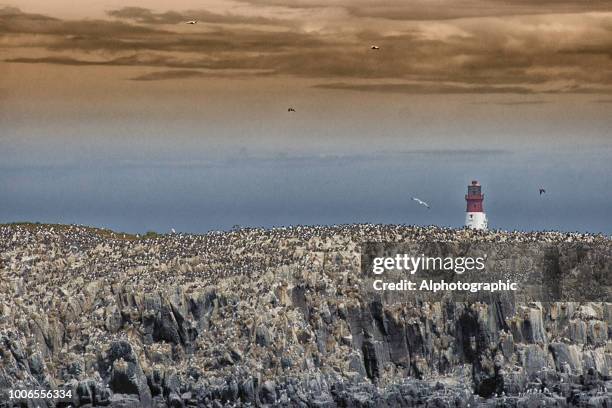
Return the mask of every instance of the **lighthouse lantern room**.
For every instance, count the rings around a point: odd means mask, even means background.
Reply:
[[[469,228],[481,230],[486,230],[488,226],[487,218],[483,208],[484,195],[481,191],[481,186],[478,181],[474,180],[468,187],[468,193],[465,197],[467,204],[465,226]]]

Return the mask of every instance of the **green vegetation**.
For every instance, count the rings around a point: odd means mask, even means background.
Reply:
[[[156,238],[160,235],[157,232],[153,231],[148,231],[141,237],[144,239],[149,239]]]

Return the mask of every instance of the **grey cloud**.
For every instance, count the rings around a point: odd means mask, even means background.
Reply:
[[[501,16],[586,12],[593,11],[612,11],[612,1],[608,0],[593,1],[587,2],[580,0],[443,0],[436,1],[376,0],[296,0],[289,2],[285,0],[239,0],[246,3],[262,6],[272,6],[302,9],[322,9],[332,7],[346,9],[352,16],[411,21],[446,20],[450,19]]]
[[[101,65],[107,65],[109,64],[101,60],[100,62],[96,61],[79,60],[74,58],[68,57],[42,57],[36,58],[21,57],[17,58],[4,59],[4,62],[17,63],[44,64],[74,65],[76,66]]]
[[[148,55],[137,54],[106,60],[87,60],[68,57],[59,57],[55,56],[43,57],[23,57],[8,59],[4,62],[21,63],[71,65],[78,66],[138,66],[161,67],[184,68],[203,68],[214,69],[214,64],[202,60],[182,61],[171,58],[158,55]]]
[[[50,49],[63,50],[94,50],[127,51],[131,50],[168,51],[203,54],[210,53],[217,53],[240,52],[244,53],[257,51],[271,53],[277,53],[300,47],[306,49],[316,47],[320,43],[310,36],[289,33],[283,37],[273,33],[243,30],[238,32],[234,32],[223,29],[205,33],[180,35],[175,33],[159,35],[149,35],[137,38],[113,37],[89,37],[83,36],[72,38],[61,38],[46,47]]]
[[[117,18],[133,20],[139,23],[150,24],[174,24],[186,21],[186,19],[181,13],[170,11],[163,13],[154,13],[149,9],[138,7],[125,7],[120,9],[107,11],[107,14],[112,17],[117,17]]]
[[[263,72],[241,71],[230,71],[224,70],[223,72],[212,70],[206,72],[195,70],[167,70],[165,71],[159,71],[145,74],[130,78],[130,80],[137,81],[152,81],[173,80],[184,79],[199,78],[222,77],[240,77],[256,75],[264,75],[268,72],[262,71]]]
[[[185,79],[201,77],[208,76],[201,71],[187,70],[172,70],[170,71],[162,71],[150,73],[131,78],[131,80],[138,81],[152,81],[174,79]]]
[[[351,14],[361,17],[374,17],[392,20],[403,20],[407,21],[414,20],[444,20],[464,18],[491,17],[519,15],[549,14],[560,13],[573,13],[589,11],[612,11],[612,2],[607,1],[591,2],[587,4],[583,1],[506,1],[492,0],[482,1],[460,0],[462,1],[422,2],[405,2],[401,4],[392,4],[388,7],[384,2],[367,4],[360,7],[347,5],[347,9]]]
[[[490,105],[511,106],[534,105],[541,105],[550,103],[549,101],[539,100],[532,100],[530,101],[493,101],[481,102],[477,102],[471,103],[477,105]]]
[[[164,23],[184,20],[185,14],[177,12],[154,13],[147,9],[130,7],[108,12],[121,20],[62,20],[22,12],[13,8],[0,10],[0,32],[23,37],[26,45],[6,58],[8,62],[78,65],[135,66],[188,70],[247,70],[249,75],[286,75],[298,77],[328,79],[336,84],[322,84],[323,88],[347,89],[367,91],[413,93],[527,93],[546,92],[605,93],[612,82],[612,19],[604,16],[570,16],[554,29],[548,27],[553,20],[544,20],[540,17],[516,18],[500,21],[482,20],[440,23],[450,34],[429,33],[420,25],[407,26],[405,32],[386,33],[375,27],[338,34],[328,29],[304,31],[284,27],[251,28],[227,21],[206,30],[173,30]],[[168,80],[209,74],[145,74],[135,80]],[[391,80],[395,83],[350,85],[356,79]],[[48,55],[26,53],[26,46],[45,50]],[[375,3],[358,0],[354,5],[367,6]],[[370,51],[370,43],[379,44],[380,50]],[[399,1],[391,0],[385,5],[401,5]]]
[[[187,76],[212,76],[213,72],[205,73],[194,69],[205,69],[218,72],[213,75],[233,76],[258,76],[269,75],[275,71],[271,69],[257,68],[255,64],[245,64],[214,61],[204,58],[189,60],[183,60],[161,55],[151,54],[134,54],[105,60],[82,59],[60,56],[36,57],[22,57],[5,59],[4,62],[13,63],[46,64],[81,66],[119,66],[152,67],[179,68],[184,70],[172,70],[151,74],[144,74],[131,79],[140,80],[173,79],[173,74],[178,78],[183,78]]]
[[[0,34],[27,35],[44,35],[45,37],[32,38],[28,43],[30,48],[40,46],[51,50],[114,51],[145,50],[201,53],[212,52],[218,53],[234,51],[243,52],[281,52],[290,49],[318,47],[322,42],[313,35],[287,31],[281,33],[254,29],[220,26],[211,31],[190,33],[170,31],[154,27],[140,25],[122,21],[90,20],[62,20],[23,12],[15,8],[0,9]],[[171,11],[163,14],[174,15]]]
[[[0,33],[11,34],[40,34],[64,36],[79,36],[83,37],[90,36],[119,35],[138,35],[156,33],[166,33],[165,31],[131,24],[127,24],[119,21],[97,20],[62,20],[42,15],[22,12],[20,9],[12,7],[6,7],[0,10]]]
[[[194,10],[181,12],[173,11],[168,11],[161,13],[156,13],[148,9],[139,7],[125,7],[120,9],[107,11],[107,14],[113,17],[131,20],[143,24],[176,24],[195,19],[201,22],[207,23],[230,24],[280,25],[282,20],[256,16],[249,16],[233,14],[222,14],[214,13],[204,10]]]
[[[364,84],[338,83],[325,83],[312,86],[315,88],[324,89],[389,93],[418,94],[538,94],[536,93],[549,94],[563,93],[572,94],[607,94],[612,93],[612,88],[600,87],[569,86],[562,88],[539,91],[527,86],[491,86],[487,85],[483,86],[463,86],[439,84],[433,83],[429,84],[423,83],[386,83]]]
[[[500,93],[528,94],[535,93],[527,87],[513,86],[460,86],[436,84],[429,84],[417,83],[413,84],[399,83],[363,84],[337,83],[328,83],[313,86],[316,88],[325,89],[373,92],[392,93],[419,94],[481,94],[485,93],[489,94]]]

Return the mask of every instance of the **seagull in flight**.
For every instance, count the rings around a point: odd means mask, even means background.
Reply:
[[[380,48],[379,46],[375,45],[371,45],[370,49],[371,48],[373,50],[379,50]]]
[[[171,232],[172,234],[176,234],[176,230],[173,228],[171,228]]]
[[[184,23],[187,24],[191,24],[189,25],[197,24],[198,22],[198,20],[191,20]]]
[[[544,188],[543,188],[539,188],[539,194],[541,195],[547,192],[546,191]]]
[[[419,198],[413,197],[412,196],[412,200],[418,203],[419,204],[424,206],[430,209],[430,208],[429,204],[424,201],[420,200]]]
[[[296,112],[294,108],[293,107],[289,107],[288,110],[288,112]]]

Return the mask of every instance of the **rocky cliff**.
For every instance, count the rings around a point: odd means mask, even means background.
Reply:
[[[571,295],[597,289],[588,283],[612,275],[612,241],[607,237],[582,234],[481,232],[435,228],[369,225],[240,230],[196,235],[177,234],[141,237],[75,226],[27,225],[0,226],[0,406],[83,407],[324,406],[420,406],[435,407],[500,406],[536,407],[543,406],[612,407],[611,350],[612,302],[530,302],[525,299],[494,299],[488,302],[458,302],[386,301],[364,289],[359,250],[364,242],[395,242],[444,245],[458,255],[467,246],[485,246],[492,254],[496,271],[554,277],[552,290]],[[69,389],[71,398],[9,400],[9,390]]]

